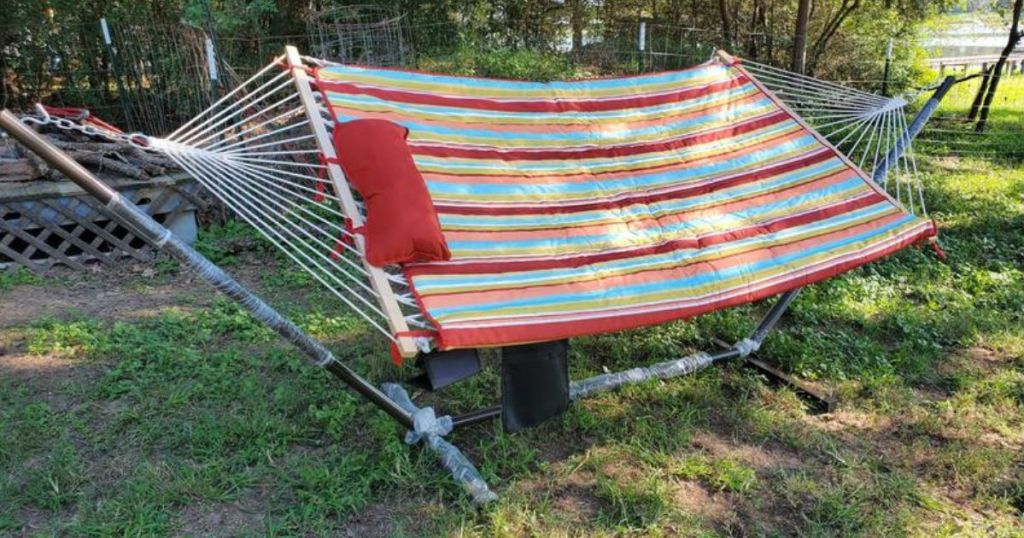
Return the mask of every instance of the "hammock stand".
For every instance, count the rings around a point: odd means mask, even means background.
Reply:
[[[113,218],[159,249],[166,252],[232,299],[253,316],[300,349],[315,365],[326,369],[409,430],[405,440],[411,444],[422,442],[438,455],[442,464],[479,504],[497,499],[468,458],[442,438],[454,428],[467,426],[499,416],[501,408],[490,408],[454,417],[438,417],[431,407],[418,408],[400,385],[388,383],[378,388],[341,362],[325,347],[280,314],[210,261],[176,237],[168,230],[29,128],[15,115],[4,109],[0,114],[0,126],[21,143],[101,202]],[[714,353],[697,353],[678,359],[616,373],[605,374],[570,383],[570,399],[575,400],[642,380],[665,379],[690,374],[719,362],[752,356],[794,300],[800,288],[795,288],[782,294],[749,337]],[[328,132],[320,118],[323,111],[315,96],[302,59],[294,48],[288,47],[285,60],[297,88],[301,107],[296,115],[310,126],[317,150],[328,164],[319,168],[333,186],[343,212],[353,226],[362,225],[362,213],[339,167],[331,161],[335,155]],[[412,357],[425,348],[424,342],[410,334],[409,322],[417,319],[402,313],[400,297],[392,292],[391,284],[402,281],[391,274],[365,263],[364,268],[371,287],[379,297],[394,345],[401,357]],[[924,123],[951,84],[948,78],[913,122],[914,127],[898,131],[888,151],[881,149],[881,168],[876,158],[876,179],[884,182],[886,171],[899,167],[913,137]],[[174,148],[157,139],[142,139],[132,134],[130,141],[148,149],[162,150],[174,157]],[[352,248],[358,254],[364,247],[361,236],[354,235]],[[817,396],[812,390],[796,383],[795,390]],[[774,369],[765,365],[759,369],[778,378]],[[722,54],[721,59],[731,62],[732,58]],[[340,296],[346,303],[355,308],[351,301]],[[785,375],[779,380],[792,383]],[[827,408],[832,403],[823,398]]]

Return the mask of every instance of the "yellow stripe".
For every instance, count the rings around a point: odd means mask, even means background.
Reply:
[[[694,113],[721,106],[732,101],[741,101],[761,93],[756,87],[752,85],[746,90],[732,95],[721,93],[715,94],[715,98],[695,103],[689,101],[676,103],[680,106],[669,111],[651,111],[649,106],[622,110],[619,115],[604,117],[584,117],[574,112],[534,114],[530,113],[503,112],[503,116],[497,117],[474,114],[474,109],[464,109],[458,113],[458,122],[466,124],[506,125],[587,125],[620,124],[625,122],[644,121],[664,118],[669,119],[675,116]],[[385,101],[378,103],[351,103],[341,100],[333,99],[331,104],[335,112],[348,113],[354,112],[393,114],[399,119],[407,119],[433,121],[450,121],[453,116],[453,111],[423,112],[415,112],[407,109],[404,103]],[[416,105],[428,108],[432,105]]]
[[[710,130],[735,124],[777,110],[773,103],[768,102],[761,106],[751,108],[743,113],[723,117],[711,122],[693,126],[678,127],[673,129],[657,130],[650,134],[639,136],[629,129],[618,130],[611,128],[595,130],[592,137],[579,139],[561,138],[547,140],[541,139],[504,137],[500,133],[493,136],[485,136],[441,135],[423,130],[410,130],[408,140],[413,143],[443,145],[457,145],[461,144],[506,149],[518,148],[567,147],[607,147],[627,143],[631,144],[649,142],[657,142],[687,134]]]
[[[554,100],[582,100],[612,97],[624,97],[700,87],[738,77],[739,73],[731,67],[718,69],[711,67],[705,75],[684,80],[672,80],[659,83],[644,83],[640,81],[633,87],[626,86],[603,88],[585,87],[582,80],[579,89],[548,87],[533,89],[522,87],[498,88],[481,86],[469,78],[460,84],[387,78],[368,73],[336,73],[328,71],[320,71],[319,77],[326,81],[358,84],[386,90],[412,91],[444,96],[501,99],[522,101],[527,100],[549,101]],[[514,87],[516,82],[509,81]]]
[[[475,319],[485,320],[501,316],[526,315],[537,316],[578,311],[591,312],[600,309],[629,307],[676,299],[691,298],[744,285],[748,285],[797,270],[798,267],[777,266],[699,286],[679,287],[664,291],[630,295],[617,300],[603,299],[582,300],[548,307],[537,306],[493,309],[447,315],[435,316],[438,321],[444,323],[453,323]],[[851,253],[864,250],[874,244],[880,243],[882,239],[893,237],[921,223],[922,219],[914,219],[903,226],[893,230],[884,238],[874,237],[852,243],[840,249],[823,252],[801,260],[799,267],[806,267],[825,260],[842,257]]]
[[[458,259],[471,257],[478,258],[494,258],[498,259],[516,256],[551,256],[589,252],[599,252],[610,249],[618,248],[650,246],[677,239],[690,237],[681,233],[671,235],[667,234],[659,234],[639,240],[621,240],[599,241],[581,246],[577,244],[573,245],[555,245],[548,247],[517,248],[503,245],[500,255],[495,256],[493,250],[470,249],[452,249],[453,258]],[[739,200],[766,195],[780,189],[773,189],[772,191],[756,193],[742,198],[735,198]]]
[[[487,232],[496,233],[538,230],[552,228],[567,229],[616,224],[630,225],[696,211],[689,207],[681,209],[653,211],[642,216],[634,216],[622,217],[611,215],[605,210],[596,210],[572,214],[577,217],[589,214],[604,216],[600,218],[569,222],[529,225],[525,223],[511,227],[500,227],[488,223],[502,219],[489,219],[478,224],[456,225],[442,223],[442,230],[457,232]],[[821,197],[799,204],[787,207],[771,212],[761,214],[758,218],[769,219],[799,212],[805,208],[820,204],[824,201],[837,201],[845,197],[853,197],[868,189],[868,185],[860,185],[834,195]],[[627,214],[630,208],[639,207],[650,207],[655,204],[634,204],[620,206],[617,210]],[[835,169],[815,175],[816,179],[832,174],[843,167],[839,166]],[[733,200],[720,200],[717,205],[732,204]],[[856,175],[851,172],[851,177]]]
[[[465,275],[430,275],[430,283],[423,287],[417,289],[422,296],[470,292],[478,292],[501,289],[516,289],[563,284],[569,282],[583,282],[597,280],[641,272],[663,269],[673,267],[678,263],[670,259],[662,263],[647,265],[642,267],[626,268],[615,270],[594,270],[582,271],[575,275],[558,278],[554,277],[545,279],[534,280],[520,285],[514,285],[507,283],[501,283],[489,284],[493,280],[488,276],[480,275],[480,279],[473,284],[459,285],[445,285],[444,280],[465,279]],[[745,252],[758,247],[752,247],[745,249],[734,248],[730,250],[723,247],[719,252],[740,253]],[[528,274],[533,271],[521,271],[519,272],[497,273],[493,276],[515,276]],[[894,212],[890,211],[872,218],[881,218]],[[713,232],[722,231],[723,227],[709,228]],[[703,261],[703,257],[693,258],[693,263]],[[686,237],[694,237],[706,233],[695,233]],[[741,226],[747,226],[753,223],[747,222]],[[806,238],[807,234],[796,237]],[[817,204],[804,204],[805,207]],[[838,195],[832,199],[841,199]],[[424,286],[420,282],[416,286]]]
[[[427,180],[431,180],[430,174],[446,174],[467,176],[469,182],[473,176],[500,176],[545,177],[592,174],[648,169],[673,164],[686,164],[710,158],[715,155],[729,153],[753,146],[771,138],[782,137],[804,129],[796,122],[788,121],[746,133],[749,138],[739,139],[734,138],[727,142],[716,140],[684,148],[677,148],[640,155],[640,157],[661,156],[660,158],[647,159],[634,163],[612,161],[605,165],[589,164],[600,160],[610,161],[608,157],[596,157],[592,159],[575,159],[571,161],[580,165],[552,170],[528,170],[515,167],[518,161],[504,161],[491,159],[429,158],[436,161],[443,160],[446,164],[435,166],[414,157],[417,167]],[[567,161],[547,160],[530,160],[530,164],[546,164],[557,165]],[[459,168],[458,162],[490,165],[485,168]],[[806,146],[800,146],[783,154],[789,156],[809,151]],[[454,195],[432,193],[436,200],[449,199]],[[688,176],[687,181],[697,178]],[[470,201],[474,196],[464,197]],[[439,181],[450,182],[447,178]],[[812,145],[820,147],[816,142]]]

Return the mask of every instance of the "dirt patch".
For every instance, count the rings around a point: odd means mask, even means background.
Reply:
[[[101,363],[72,360],[49,355],[34,355],[14,352],[0,355],[0,376],[11,383],[11,386],[30,386],[35,399],[45,402],[55,411],[67,411],[80,404],[71,395],[68,386],[91,386],[99,380],[106,370],[106,366]]]
[[[727,438],[714,432],[700,431],[693,436],[692,445],[706,452],[713,457],[737,461],[758,470],[773,469],[798,469],[804,464],[797,455],[778,447],[773,447],[766,445],[754,445],[741,442],[734,438]]]
[[[445,510],[443,506],[420,498],[403,498],[386,500],[370,505],[348,519],[342,526],[338,535],[353,538],[381,538],[399,535],[422,536],[429,534],[425,524],[431,521],[437,511]]]
[[[202,284],[192,282],[184,276],[153,278],[121,271],[102,275],[69,275],[67,284],[44,283],[18,286],[4,292],[4,308],[0,309],[0,329],[27,325],[33,321],[45,317],[67,318],[80,317],[108,320],[134,319],[156,315],[162,309],[172,306],[192,305],[197,307],[209,304],[215,295]]]
[[[697,481],[689,480],[678,481],[673,492],[673,503],[684,512],[688,514],[697,516],[712,525],[720,528],[729,527],[735,524],[736,515],[733,509],[734,499],[727,493],[709,491],[704,485]]]
[[[255,502],[234,502],[209,505],[192,505],[185,507],[180,516],[181,526],[176,536],[237,536],[245,534],[254,534],[260,529],[264,527],[265,516],[264,511],[255,506]]]

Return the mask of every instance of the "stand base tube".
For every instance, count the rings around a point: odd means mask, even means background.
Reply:
[[[495,501],[498,497],[487,485],[476,468],[460,450],[442,437],[452,430],[453,424],[451,417],[436,417],[431,407],[419,408],[413,403],[404,389],[399,384],[387,383],[381,386],[384,393],[406,411],[415,417],[413,430],[406,435],[406,443],[413,444],[422,441],[438,456],[442,464],[472,497],[475,503],[482,505]]]

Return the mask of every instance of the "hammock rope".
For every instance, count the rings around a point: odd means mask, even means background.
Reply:
[[[380,303],[381,295],[371,284],[356,241],[357,235],[338,214],[341,200],[334,190],[334,183],[325,177],[326,169],[311,122],[318,121],[329,131],[333,126],[324,107],[317,105],[322,117],[308,118],[289,68],[282,68],[280,57],[166,138],[149,138],[151,149],[165,154],[202,183],[219,199],[267,240],[389,340],[396,341]],[[418,328],[430,328],[400,274],[386,273],[405,321]],[[427,338],[417,337],[417,347],[429,349]]]
[[[908,129],[907,113],[908,106],[915,101],[919,92],[901,96],[886,97],[748,60],[742,60],[743,67],[860,168],[871,176],[876,169],[886,168],[878,183],[910,212],[925,217],[927,212],[911,140],[904,136]],[[885,160],[894,157],[895,161],[885,166]]]

